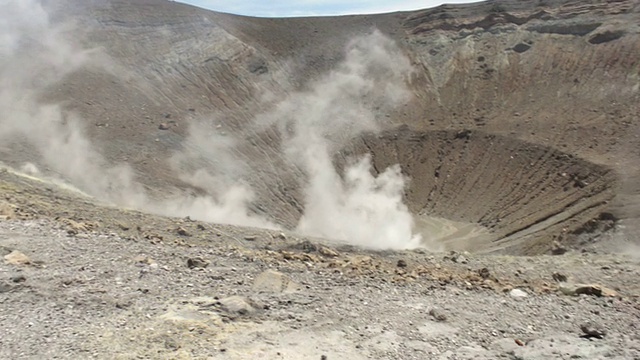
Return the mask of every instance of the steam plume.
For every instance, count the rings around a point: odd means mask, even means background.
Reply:
[[[178,196],[163,200],[151,199],[135,179],[135,172],[126,164],[110,165],[87,136],[81,119],[56,105],[42,104],[39,97],[50,87],[63,81],[66,76],[81,68],[103,63],[105,55],[78,47],[68,36],[69,28],[52,24],[44,8],[36,0],[8,0],[0,3],[0,104],[4,111],[0,117],[0,141],[7,143],[15,139],[23,139],[36,149],[43,163],[62,178],[95,197],[121,205],[173,216],[188,216],[207,221],[273,228],[277,226],[250,211],[249,206],[256,196],[248,184],[237,180],[244,178],[246,167],[234,155],[236,142],[203,130],[203,124],[192,124],[194,129],[181,150],[171,159],[174,169],[180,172],[182,180],[207,191],[207,196]],[[304,212],[297,227],[304,234],[333,238],[372,248],[408,248],[418,246],[421,238],[413,234],[413,220],[402,198],[406,180],[398,166],[392,166],[376,176],[371,173],[371,157],[353,159],[342,175],[338,173],[332,161],[334,153],[353,138],[365,132],[377,131],[384,126],[381,115],[408,100],[410,94],[404,85],[411,66],[397,46],[378,31],[349,43],[343,63],[323,78],[308,84],[307,91],[295,93],[266,113],[257,116],[255,126],[276,126],[282,134],[282,150],[285,157],[304,170]],[[38,174],[36,166],[28,165],[29,173]]]
[[[349,140],[365,132],[377,131],[382,127],[381,119],[384,112],[407,101],[410,95],[404,83],[411,69],[409,61],[392,41],[376,31],[370,35],[356,39],[348,45],[344,62],[335,70],[322,79],[310,85],[308,91],[295,94],[278,105],[275,110],[260,117],[259,123],[276,123],[284,137],[283,150],[288,158],[306,171],[308,178],[305,188],[304,213],[296,229],[305,234],[337,239],[372,248],[411,248],[419,245],[421,236],[413,235],[413,218],[401,199],[406,181],[397,165],[389,168],[377,177],[371,175],[371,159],[367,156],[352,164],[346,170],[343,179],[337,172],[332,162],[332,154]]]

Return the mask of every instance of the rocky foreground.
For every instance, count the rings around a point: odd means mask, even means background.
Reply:
[[[534,257],[482,256],[463,253],[430,253],[420,250],[405,252],[370,252],[316,239],[304,239],[290,233],[215,225],[184,219],[164,218],[100,205],[77,194],[40,181],[31,180],[5,171],[1,174],[0,277],[0,359],[94,358],[99,359],[561,359],[640,359],[640,309],[640,260],[629,255],[608,255],[593,251]]]

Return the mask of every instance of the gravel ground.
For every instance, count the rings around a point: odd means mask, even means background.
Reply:
[[[279,246],[263,246],[261,240],[274,238],[251,229],[235,229],[242,239],[234,244],[214,235],[208,243],[187,240],[184,244],[156,244],[147,239],[138,240],[98,230],[74,233],[59,219],[41,218],[26,220],[7,220],[0,222],[0,244],[5,261],[0,265],[2,288],[0,296],[0,358],[15,359],[93,358],[240,359],[497,359],[640,359],[640,303],[638,299],[638,260],[621,256],[589,254],[523,258],[477,256],[466,254],[432,254],[421,252],[369,253],[278,235]],[[563,270],[569,284],[574,277],[613,287],[614,296],[565,295],[549,274]],[[15,264],[15,250],[27,256],[29,264]],[[475,268],[483,269],[480,283],[471,274]]]

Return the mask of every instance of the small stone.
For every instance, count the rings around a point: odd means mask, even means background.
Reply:
[[[478,269],[478,274],[481,278],[485,279],[489,279],[491,276],[490,271],[487,269],[489,268],[483,268],[479,270]]]
[[[172,351],[176,351],[182,347],[175,341],[175,339],[170,338],[166,338],[165,341],[165,348],[166,348]]]
[[[567,284],[567,285],[560,286],[560,290],[563,294],[572,296],[581,295],[581,294],[594,296],[601,297],[614,297],[619,296],[617,292],[597,284],[575,284],[571,285]]]
[[[558,282],[566,282],[567,280],[567,276],[563,274],[556,272],[552,274],[552,276],[555,281]]]
[[[568,252],[568,249],[563,245],[557,242],[555,242],[551,251],[551,254],[554,255],[562,255]]]
[[[464,264],[468,263],[468,261],[466,257],[465,257],[461,254],[455,251],[451,251],[448,255],[443,258],[445,260],[449,260],[455,263],[459,263]]]
[[[257,236],[253,235],[248,235],[243,238],[247,241],[255,241],[257,238]]]
[[[126,231],[128,231],[130,228],[130,226],[126,224],[122,223],[119,223],[118,226],[121,230]]]
[[[524,346],[525,344],[522,340],[518,339],[515,339],[515,343],[519,346]]]
[[[511,297],[516,298],[523,298],[528,296],[528,294],[524,291],[520,289],[512,289],[509,293]]]
[[[532,46],[524,43],[517,43],[513,48],[514,51],[518,53],[523,53],[530,49],[531,47]]]
[[[129,308],[132,304],[132,301],[130,300],[120,300],[122,301],[118,301],[115,303],[115,307],[118,309],[125,309]]]
[[[239,315],[243,316],[250,315],[255,313],[259,307],[255,302],[248,298],[240,296],[232,296],[219,300],[218,304],[221,309],[230,315]]]
[[[292,293],[298,291],[301,287],[289,277],[281,273],[274,270],[266,270],[257,276],[254,281],[252,289],[257,292],[286,293]]]
[[[318,250],[319,253],[324,256],[329,257],[338,257],[339,255],[340,254],[336,251],[330,248],[323,246],[321,246]]]
[[[163,130],[169,130],[169,125],[166,123],[161,123],[158,127],[158,129]]]
[[[191,235],[187,230],[182,227],[178,227],[176,230],[177,234],[181,236],[191,236]]]
[[[24,282],[26,281],[26,277],[24,275],[20,274],[16,274],[11,277],[11,281],[15,283],[19,283]]]
[[[406,268],[407,266],[407,262],[405,260],[401,259],[397,261],[397,267],[402,268]]]
[[[297,248],[308,254],[311,253],[318,251],[319,246],[313,243],[308,240],[305,240],[296,245],[296,249]]]
[[[12,286],[9,284],[3,281],[0,281],[0,293],[4,293],[8,292],[12,290]]]
[[[5,261],[7,264],[14,265],[27,265],[31,264],[31,262],[30,258],[21,252],[16,250],[15,250],[10,253],[9,254],[4,256]]]
[[[0,246],[0,256],[4,256],[3,257],[11,253],[13,250],[10,249],[6,247],[2,246]]]
[[[596,338],[601,339],[605,337],[607,333],[605,329],[604,329],[600,326],[591,322],[584,324],[580,326],[581,331],[584,333],[583,337],[590,338]]]
[[[152,258],[142,255],[141,255],[134,258],[134,263],[138,266],[150,266],[155,264],[157,267],[157,263]]]
[[[447,321],[448,318],[447,317],[441,310],[436,309],[432,309],[429,311],[429,315],[430,315],[438,322],[443,322]]]
[[[0,202],[0,220],[10,220],[15,218],[16,216],[15,209],[14,211],[14,206],[3,201],[4,202]]]
[[[210,262],[199,257],[194,257],[196,258],[189,258],[187,261],[187,265],[190,269],[199,268],[206,268],[210,263]]]

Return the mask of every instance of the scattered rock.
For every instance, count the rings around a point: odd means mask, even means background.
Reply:
[[[13,206],[5,202],[0,202],[0,220],[10,220],[15,218],[16,216],[15,211]]]
[[[12,286],[4,281],[0,281],[0,294],[8,292],[12,290]]]
[[[604,43],[616,40],[620,38],[625,35],[625,32],[621,30],[614,31],[610,30],[606,30],[595,34],[589,38],[588,42],[595,45]]]
[[[199,257],[194,257],[196,258],[189,258],[187,261],[187,265],[190,269],[199,268],[206,268],[210,263],[210,262],[206,260]]]
[[[181,345],[174,339],[167,336],[165,339],[164,344],[165,348],[172,351],[176,351],[180,349],[181,347]]]
[[[182,227],[178,227],[176,230],[176,233],[181,236],[191,236],[191,235],[187,230]]]
[[[581,331],[585,334],[581,336],[583,337],[588,338],[596,338],[601,339],[605,337],[607,333],[605,329],[598,325],[592,322],[587,322],[589,323],[582,324],[580,327]]]
[[[438,322],[444,322],[448,320],[447,316],[440,310],[436,309],[432,309],[429,311],[429,315],[430,315]]]
[[[511,297],[516,298],[523,298],[528,296],[528,294],[524,291],[520,289],[512,289],[509,293]]]
[[[555,241],[551,250],[551,254],[554,255],[562,255],[568,252],[568,249],[564,246],[561,244]]]
[[[232,317],[239,316],[244,316],[251,315],[257,312],[258,308],[257,304],[255,302],[248,298],[240,296],[231,296],[218,301],[219,308]]]
[[[256,74],[257,75],[261,75],[267,73],[269,70],[266,61],[263,59],[259,58],[257,59],[253,59],[248,65],[248,70],[252,73]]]
[[[129,308],[132,304],[133,303],[131,299],[126,299],[122,300],[119,300],[115,302],[115,307],[118,309],[125,309]]]
[[[529,50],[531,47],[530,45],[523,43],[519,43],[513,47],[513,50],[518,53],[523,53]]]
[[[354,255],[349,258],[346,264],[343,265],[343,267],[348,267],[355,270],[359,270],[368,269],[374,266],[373,260],[370,256],[362,255]]]
[[[80,222],[70,219],[62,219],[60,220],[66,227],[68,235],[74,236],[80,233],[89,232],[97,228],[98,228],[98,224],[91,222]]]
[[[447,255],[442,259],[447,260],[449,260],[455,263],[466,264],[468,263],[468,259],[464,256],[456,251],[452,251],[449,255]]]
[[[305,253],[291,252],[282,250],[279,252],[284,260],[298,261],[316,263],[320,261],[320,259],[316,256],[311,254]]]
[[[525,344],[522,340],[518,339],[515,339],[515,343],[519,346],[525,346]]]
[[[290,278],[283,274],[274,270],[266,270],[257,276],[254,281],[252,289],[257,292],[286,293],[292,293],[298,291],[301,287]]]
[[[406,268],[407,266],[407,262],[405,260],[401,259],[397,261],[397,267],[402,268]]]
[[[340,254],[336,251],[330,248],[324,246],[320,246],[322,247],[319,247],[318,252],[322,255],[328,257],[338,257],[339,255]]]
[[[141,255],[134,258],[134,263],[138,266],[149,266],[155,264],[157,264],[156,261],[149,257],[142,255]]]
[[[24,275],[20,274],[15,274],[17,275],[14,275],[10,278],[13,283],[21,283],[26,281],[26,277]]]
[[[257,236],[253,235],[248,235],[243,238],[247,241],[255,241],[257,238]]]
[[[16,250],[14,250],[9,254],[4,256],[5,261],[7,264],[14,265],[27,265],[31,264],[31,261],[29,257],[22,253]]]
[[[567,285],[560,286],[559,290],[566,295],[574,296],[583,294],[588,295],[600,297],[614,297],[619,296],[617,292],[611,289],[602,286],[597,284],[565,284]]]
[[[307,240],[305,240],[293,246],[294,248],[299,249],[306,253],[310,253],[318,251],[318,246]]]
[[[9,248],[2,246],[0,246],[0,256],[4,256],[10,254],[13,250]]]
[[[491,275],[489,270],[487,269],[489,268],[483,268],[479,270],[478,269],[478,274],[481,278],[486,280],[487,279],[491,278]]]
[[[557,282],[567,282],[567,276],[557,272],[555,272],[554,274],[553,272],[552,278]]]
[[[126,224],[123,223],[119,223],[118,226],[121,230],[126,231],[130,230],[130,226]]]
[[[287,238],[285,234],[284,233],[280,233],[275,237],[278,239],[283,240],[287,240]]]
[[[158,128],[160,130],[169,130],[169,125],[166,123],[161,123]]]

